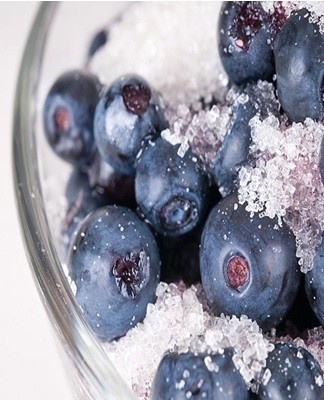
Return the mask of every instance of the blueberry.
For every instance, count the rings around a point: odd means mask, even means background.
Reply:
[[[134,212],[124,207],[112,206],[107,206],[90,213],[79,226],[70,248],[67,264],[70,276],[76,287],[76,301],[80,306],[86,321],[98,337],[109,342],[122,336],[145,317],[148,303],[155,301],[155,293],[159,279],[160,269],[160,261],[156,242],[148,227],[138,218]]]
[[[317,327],[321,324],[312,309],[307,297],[305,287],[305,280],[306,274],[301,274],[301,281],[298,293],[291,308],[287,314],[283,322],[276,327],[276,336],[279,337],[289,336],[294,339],[298,337],[307,339],[308,331],[313,328]]]
[[[124,175],[116,172],[111,165],[103,160],[98,152],[97,152],[92,163],[86,171],[88,176],[90,187],[94,189],[99,194],[110,199],[113,202],[119,205],[122,205],[135,210],[136,208],[134,175]]]
[[[190,352],[181,354],[173,353],[166,354],[161,361],[154,378],[151,391],[151,400],[171,400],[175,399],[180,400],[192,399],[199,400],[209,399],[228,400],[247,400],[249,396],[243,379],[232,361],[233,351],[231,348],[226,348],[222,353],[202,354],[195,354]]]
[[[263,376],[263,379],[258,392],[258,398],[261,400],[293,399],[308,400],[319,400],[324,398],[324,393],[323,374],[320,366],[316,359],[305,349],[292,344],[284,343],[277,343],[274,350],[269,354]]]
[[[311,15],[306,8],[293,12],[275,39],[274,44],[274,51],[277,81],[278,97],[283,109],[291,120],[297,122],[303,122],[306,118],[319,119],[323,116],[323,102],[324,52],[324,36],[320,33],[319,26],[314,22],[310,22]]]
[[[116,172],[123,174],[133,174],[135,158],[142,146],[144,141],[158,136],[161,131],[167,127],[159,102],[158,95],[152,91],[148,83],[141,77],[134,75],[125,75],[113,82],[99,102],[95,114],[94,129],[96,142],[100,153],[103,159],[112,165]]]
[[[184,157],[180,157],[177,153],[179,145],[174,146],[160,136],[155,142],[149,143],[140,155],[138,160],[135,178],[135,194],[138,205],[145,218],[149,221],[157,232],[167,236],[177,236],[188,232],[194,228],[203,217],[205,207],[208,197],[208,181],[199,163],[190,150],[187,151]]]
[[[322,241],[316,249],[316,252],[313,261],[313,266],[312,270],[306,273],[305,278],[305,287],[308,299],[310,304],[321,324],[324,326],[324,261],[324,242],[322,237]]]
[[[102,194],[90,187],[88,178],[86,174],[77,169],[72,171],[65,190],[65,197],[68,204],[66,214],[61,226],[62,243],[64,246],[64,253],[67,253],[69,249],[71,241],[75,233],[78,226],[88,214],[98,208],[106,205],[113,204],[113,201],[109,197]]]
[[[279,106],[274,97],[272,84],[258,84],[249,84],[243,89],[239,90],[234,99],[232,106],[232,115],[229,127],[222,144],[217,152],[213,162],[213,168],[212,170],[214,179],[223,195],[228,194],[236,188],[236,181],[239,169],[248,159],[249,151],[249,147],[251,143],[251,128],[249,122],[257,113],[262,121],[271,114],[278,115]],[[246,101],[241,100],[246,97]]]
[[[43,113],[43,121],[46,137],[50,145],[56,153],[63,159],[79,167],[89,164],[92,160],[93,155],[95,151],[95,146],[93,128],[94,113],[99,97],[101,86],[96,76],[76,70],[65,73],[59,76],[51,88],[46,98]]]
[[[231,81],[238,85],[254,82],[258,80],[271,80],[275,72],[273,53],[271,45],[271,20],[268,14],[264,10],[260,2],[225,2],[221,10],[218,25],[218,43],[220,58],[225,70]]]
[[[200,264],[202,283],[208,301],[215,314],[221,314],[241,316],[243,314],[254,320],[265,330],[272,328],[281,322],[292,304],[297,293],[300,279],[300,273],[296,257],[295,237],[284,223],[281,227],[277,226],[276,221],[266,217],[261,218],[257,213],[252,216],[245,210],[245,206],[239,204],[237,194],[233,192],[216,205],[209,215],[203,231],[200,254]]]

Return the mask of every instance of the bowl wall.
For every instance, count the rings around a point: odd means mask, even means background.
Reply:
[[[42,123],[42,106],[47,92],[58,75],[69,69],[80,68],[84,65],[87,48],[91,36],[104,26],[126,7],[127,3],[112,2],[104,3],[84,3],[72,2],[70,3],[45,3],[41,4],[28,39],[21,66],[16,93],[14,117],[13,147],[14,175],[17,203],[27,254],[39,293],[42,299],[57,336],[65,368],[72,385],[74,398],[85,400],[111,400],[134,399],[133,395],[116,371],[97,340],[84,322],[64,273],[62,266],[64,259],[60,251],[57,218],[62,209],[65,187],[71,168],[53,154],[44,138]]]

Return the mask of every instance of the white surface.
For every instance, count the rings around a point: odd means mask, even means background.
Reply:
[[[71,400],[73,396],[67,383],[54,335],[46,314],[35,287],[24,250],[18,224],[11,172],[11,135],[13,104],[15,87],[20,60],[28,32],[38,5],[34,2],[24,3],[0,3],[0,75],[1,79],[0,102],[1,117],[0,152],[1,164],[0,173],[1,191],[0,204],[1,208],[0,219],[0,266],[1,270],[0,285],[0,399],[9,400]]]

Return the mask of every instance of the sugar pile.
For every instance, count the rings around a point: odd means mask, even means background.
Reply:
[[[232,360],[241,373],[248,387],[253,387],[252,381],[259,379],[261,370],[265,365],[267,355],[274,347],[262,332],[256,323],[244,316],[240,318],[223,316],[219,317],[212,316],[208,311],[201,287],[198,285],[187,288],[183,285],[160,283],[157,290],[157,302],[148,306],[147,315],[143,322],[137,325],[118,341],[104,344],[105,349],[114,365],[124,379],[131,387],[140,400],[149,399],[150,387],[159,363],[166,352],[185,352],[189,350],[199,352],[216,352],[228,347],[233,347],[235,352]]]
[[[218,96],[227,84],[227,78],[223,71],[218,55],[216,40],[216,31],[220,2],[146,2],[134,4],[121,16],[121,20],[114,23],[109,29],[109,43],[96,55],[91,63],[91,70],[96,73],[102,81],[108,83],[126,73],[136,73],[145,78],[156,90],[160,91],[163,97],[168,104],[176,107],[180,104],[193,104],[203,98],[209,103],[212,95]]]
[[[281,125],[278,119],[272,116],[261,122],[257,116],[250,120],[252,140],[250,151],[255,160],[253,164],[242,167],[239,173],[239,200],[241,204],[246,204],[247,211],[258,212],[271,218],[277,217],[279,225],[283,219],[296,235],[297,253],[302,271],[306,272],[312,268],[312,262],[316,247],[321,241],[321,234],[324,229],[324,187],[321,179],[319,167],[319,159],[321,144],[324,134],[323,125],[307,119],[304,123],[295,123],[290,127],[286,128]]]
[[[214,158],[216,153],[220,146],[228,129],[231,119],[231,108],[225,105],[213,105],[209,110],[201,110],[197,113],[192,113],[188,107],[181,105],[175,111],[168,109],[166,114],[171,127],[161,132],[162,137],[173,145],[180,144],[178,151],[178,156],[183,157],[186,152],[189,148],[200,158],[205,165],[211,164]]]
[[[261,2],[263,9],[267,12],[273,12],[274,7],[280,3],[287,19],[289,17],[292,11],[297,10],[304,8],[307,9],[310,22],[314,22],[318,24],[320,32],[324,34],[324,11],[323,2],[319,1],[284,1],[280,2],[276,1],[263,1]]]

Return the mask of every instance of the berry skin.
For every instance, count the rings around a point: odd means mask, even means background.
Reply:
[[[321,244],[317,247],[315,255],[313,261],[313,266],[312,270],[306,273],[305,278],[305,287],[308,299],[311,306],[314,312],[322,325],[324,326],[324,261],[323,263],[324,255],[324,243],[322,238]]]
[[[292,122],[303,122],[307,117],[318,121],[323,115],[323,102],[324,52],[324,37],[319,31],[318,24],[309,22],[310,14],[305,8],[298,11],[293,12],[275,39],[274,44],[274,51],[277,81],[278,97],[283,109]]]
[[[197,160],[190,151],[187,151],[183,158],[176,154],[180,145],[174,146],[160,136],[155,142],[149,143],[140,155],[137,164],[135,180],[135,194],[137,202],[141,212],[144,216],[152,225],[155,230],[165,236],[178,236],[186,233],[190,231],[201,221],[208,198],[208,182],[207,178],[203,173],[200,165]]]
[[[66,161],[78,167],[83,167],[91,162],[95,151],[93,128],[94,111],[99,99],[99,93],[102,87],[98,80],[94,75],[75,70],[62,74],[55,82],[51,88],[46,98],[43,113],[43,123],[46,137],[50,145],[56,154]]]
[[[235,97],[232,107],[233,111],[230,126],[222,144],[217,152],[213,162],[213,167],[212,171],[214,179],[224,197],[236,188],[236,181],[240,167],[247,161],[249,153],[249,148],[251,141],[251,128],[249,124],[251,118],[259,113],[260,119],[265,119],[270,113],[278,116],[279,106],[274,97],[272,85],[259,82],[259,84],[248,84],[244,89],[240,89]],[[242,96],[247,98],[247,102],[242,102]]]
[[[245,84],[249,82],[255,82],[260,79],[263,80],[271,80],[275,72],[274,65],[273,52],[271,46],[271,21],[268,14],[264,10],[259,2],[245,2],[225,2],[221,10],[218,25],[218,45],[221,62],[231,81],[238,85]]]
[[[295,299],[299,287],[300,275],[296,257],[295,238],[286,226],[276,227],[276,221],[266,217],[260,218],[257,213],[252,217],[238,201],[237,195],[235,192],[225,197],[211,212],[203,229],[200,256],[200,265],[202,284],[209,304],[216,315],[220,314],[241,316],[245,315],[254,320],[265,330],[272,328],[281,322]]]
[[[190,352],[181,354],[171,353],[164,356],[160,363],[153,381],[151,392],[151,400],[170,400],[174,399],[181,400],[191,399],[198,400],[212,399],[223,400],[248,400],[249,396],[242,377],[236,368],[232,360],[233,352],[232,348],[226,348],[223,353],[207,354],[195,354]]]
[[[90,186],[101,195],[109,198],[112,202],[136,210],[135,190],[134,175],[124,175],[117,173],[109,163],[105,162],[97,152],[92,163],[86,171],[88,176]]]
[[[62,242],[64,246],[64,253],[67,253],[69,249],[71,240],[76,232],[77,227],[89,213],[99,208],[114,203],[110,198],[99,193],[90,187],[87,175],[77,169],[72,172],[67,184],[65,192],[65,197],[68,203],[67,211],[61,227]]]
[[[159,279],[160,271],[160,262],[157,245],[153,236],[148,228],[136,215],[133,211],[123,207],[107,206],[90,213],[79,226],[78,230],[71,244],[67,264],[70,276],[76,287],[76,300],[81,308],[86,321],[99,338],[106,341],[111,341],[122,336],[145,317],[147,305],[155,300],[155,293]]]
[[[148,140],[158,136],[161,131],[167,127],[159,102],[158,96],[150,88],[148,83],[142,78],[136,75],[125,75],[113,82],[99,102],[95,114],[94,128],[95,138],[100,155],[107,162],[120,174],[134,174],[134,165],[136,156],[141,148],[144,140]]]
[[[320,366],[316,359],[305,349],[292,344],[284,343],[277,343],[274,350],[269,353],[261,385],[260,385],[257,398],[260,400],[281,400],[285,399],[316,400],[324,399],[324,393],[323,374]]]

